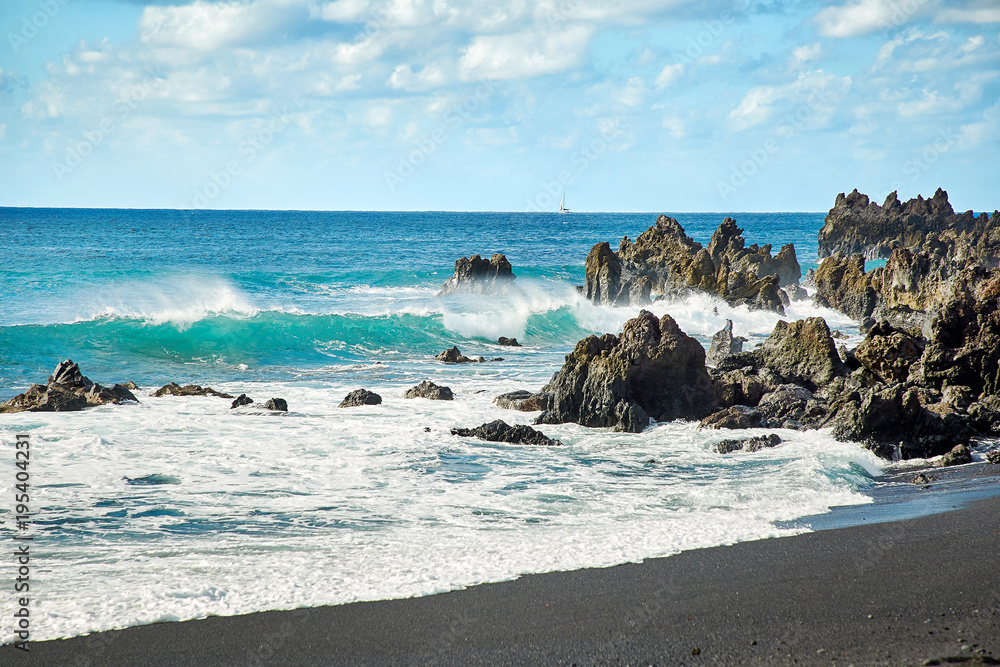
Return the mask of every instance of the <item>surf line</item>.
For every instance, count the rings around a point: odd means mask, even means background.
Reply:
[[[30,535],[19,535],[18,531],[28,531],[30,527],[30,474],[29,470],[30,458],[30,436],[18,433],[15,444],[15,522],[16,530],[13,538],[16,542],[16,547],[14,552],[15,560],[18,565],[17,576],[14,583],[14,591],[25,596],[17,598],[17,610],[13,615],[15,622],[15,634],[21,640],[13,643],[18,650],[29,651],[28,642],[30,635],[30,613],[29,609],[30,599],[26,594],[30,592],[30,577],[31,569],[30,542],[34,538]]]

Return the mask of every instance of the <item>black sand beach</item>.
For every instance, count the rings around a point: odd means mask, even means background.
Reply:
[[[898,487],[910,500],[881,496],[875,504],[850,510],[857,525],[789,537],[686,552],[672,557],[602,569],[543,574],[433,596],[150,625],[66,640],[32,643],[30,655],[5,645],[0,652],[3,665],[370,665],[393,664],[499,665],[503,664],[628,665],[834,664],[851,665],[993,664],[1000,651],[1000,497],[982,486],[995,484],[999,466],[977,465],[938,471],[940,490]],[[887,505],[898,517],[924,502],[920,494],[936,496],[938,514],[888,522]]]

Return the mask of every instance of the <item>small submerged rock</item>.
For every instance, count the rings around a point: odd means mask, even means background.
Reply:
[[[417,398],[423,398],[433,400],[453,400],[453,392],[448,386],[440,386],[432,382],[425,380],[405,392],[404,398],[408,399]]]
[[[382,397],[376,393],[366,389],[360,388],[349,393],[338,406],[339,408],[356,407],[366,405],[378,405],[382,403]]]
[[[920,473],[911,478],[911,483],[917,485],[925,485],[929,484],[937,479],[935,476],[929,475],[924,473]]]
[[[242,394],[235,399],[230,408],[235,409],[245,406],[249,406],[273,411],[288,412],[287,402],[281,398],[271,398],[263,404],[257,404],[249,397],[245,394]]]
[[[210,387],[202,387],[199,385],[189,385],[181,386],[173,381],[157,390],[151,395],[155,397],[161,397],[169,395],[176,396],[206,396],[210,395],[216,397],[230,399],[234,398],[232,395],[216,391]]]
[[[508,338],[502,336],[498,338],[498,345],[502,346],[515,347],[521,347],[521,345],[516,338]]]
[[[550,392],[543,392],[533,393],[524,389],[499,395],[492,401],[500,408],[527,412],[541,410],[547,410],[552,406],[553,394]]]
[[[270,399],[264,403],[264,408],[269,410],[287,412],[289,408],[285,399],[275,397]]]
[[[514,444],[520,444],[546,446],[557,446],[563,444],[559,441],[549,438],[542,433],[526,425],[516,425],[512,426],[501,420],[494,421],[471,429],[459,428],[452,429],[452,434],[462,437],[472,437],[491,442],[504,442]]]
[[[230,409],[234,409],[242,406],[249,405],[253,405],[253,400],[245,394],[241,394],[232,402]]]
[[[116,384],[108,388],[93,382],[81,373],[78,365],[68,358],[58,364],[52,375],[48,379],[46,384],[34,384],[29,389],[0,405],[0,413],[13,413],[26,411],[43,412],[77,411],[90,407],[108,404],[119,404],[139,401],[126,385]]]
[[[741,439],[727,439],[716,443],[713,447],[714,451],[721,454],[726,454],[738,451],[755,452],[765,448],[771,448],[776,446],[782,442],[781,438],[776,434],[768,434]]]

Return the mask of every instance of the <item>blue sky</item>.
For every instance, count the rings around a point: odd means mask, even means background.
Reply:
[[[831,2],[636,0],[494,0],[259,0],[143,2],[139,0],[3,0],[0,17],[0,205],[129,207],[426,210],[554,210],[563,191],[571,209],[605,211],[821,211],[832,207],[836,193],[856,188],[880,200],[894,189],[906,198],[945,187],[956,210],[1000,208],[1000,2],[996,0],[842,0]]]

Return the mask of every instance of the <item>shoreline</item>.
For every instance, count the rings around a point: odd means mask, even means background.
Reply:
[[[200,664],[610,664],[924,664],[926,660],[980,656],[975,665],[1000,657],[1000,571],[995,556],[1000,540],[1000,466],[978,464],[931,470],[939,479],[927,487],[874,489],[875,503],[833,509],[836,520],[807,517],[816,532],[687,551],[673,556],[604,568],[525,575],[517,579],[427,596],[155,624],[30,644],[30,655],[8,646],[0,647],[0,664],[172,665],[190,661]],[[917,468],[892,472],[892,478],[911,478]],[[905,512],[924,512],[933,506],[941,511],[903,519]],[[853,515],[854,524],[831,527]]]

